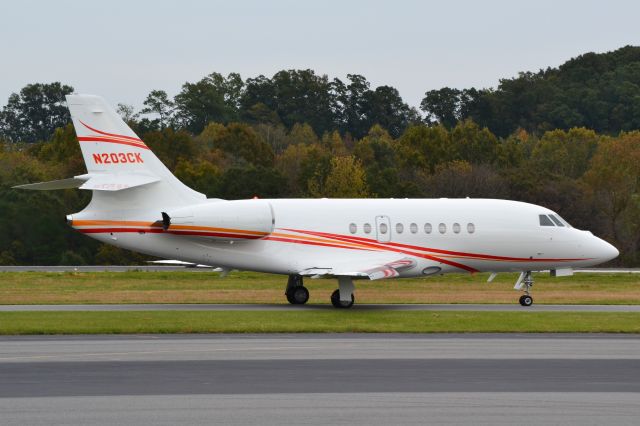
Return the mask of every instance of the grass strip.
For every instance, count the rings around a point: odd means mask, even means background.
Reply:
[[[152,272],[133,271],[129,272],[0,272],[0,304],[161,303],[285,303],[283,292],[287,277],[249,272],[234,272],[224,279],[212,272]],[[452,274],[441,276],[396,280],[360,281],[356,283],[356,303],[516,303],[520,294],[512,289],[518,274],[500,274],[492,283],[485,283],[489,274]],[[571,277],[551,278],[546,274],[535,274],[534,297],[537,304],[640,304],[640,274],[587,274],[581,273]],[[330,295],[338,287],[335,279],[306,279],[305,283],[311,294],[310,303],[328,304]]]
[[[422,311],[409,312],[340,310],[336,311],[285,312],[277,311],[176,311],[76,312],[0,312],[0,335],[61,334],[188,333],[323,333],[327,332],[416,333],[455,332],[476,333],[492,332],[505,333],[528,333],[541,332],[564,333],[640,333],[640,312],[532,312]]]

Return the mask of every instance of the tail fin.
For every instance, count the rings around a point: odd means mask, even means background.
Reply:
[[[95,190],[92,203],[103,201],[115,207],[112,203],[120,204],[135,203],[137,208],[152,205],[182,205],[206,199],[206,196],[187,187],[175,177],[111,107],[99,96],[74,94],[65,96],[90,179],[88,183],[95,182],[99,186],[83,185],[82,188]],[[130,188],[125,191],[112,191],[123,188]]]

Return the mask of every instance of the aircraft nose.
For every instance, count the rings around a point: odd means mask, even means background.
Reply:
[[[596,237],[598,241],[598,257],[603,263],[616,258],[619,254],[618,249],[611,244],[601,239]]]

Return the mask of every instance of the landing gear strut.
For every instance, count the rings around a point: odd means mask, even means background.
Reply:
[[[309,299],[309,292],[307,288],[303,284],[303,280],[302,276],[298,275],[290,275],[288,279],[287,287],[285,293],[287,299],[289,303],[296,305],[301,305],[306,303]]]
[[[352,307],[355,301],[355,298],[353,294],[355,287],[351,278],[349,277],[339,277],[338,280],[339,284],[339,288],[334,291],[331,296],[331,302],[334,307],[339,308],[348,308]]]
[[[522,273],[516,285],[516,289],[523,289],[524,293],[519,299],[519,302],[522,306],[527,307],[531,306],[533,303],[533,299],[530,293],[531,288],[534,283],[531,271],[527,271]]]

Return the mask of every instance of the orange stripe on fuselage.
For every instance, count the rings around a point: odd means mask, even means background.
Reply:
[[[480,254],[461,252],[410,245],[406,244],[389,242],[385,243],[381,243],[376,240],[366,238],[337,234],[291,229],[286,229],[289,231],[321,236],[328,238],[333,238],[344,241],[357,242],[361,242],[364,244],[373,244],[377,245],[382,244],[386,246],[431,252],[440,255],[448,255],[443,257],[448,257],[472,259],[483,260],[512,261],[510,262],[545,262],[554,261],[565,262],[572,261],[589,260],[589,258],[536,258],[538,259],[509,257],[485,254]]]
[[[161,221],[154,222],[136,221],[95,220],[73,220],[70,226],[77,227],[97,226],[104,227],[116,227],[120,228],[125,227],[162,228],[162,224]],[[189,231],[196,231],[231,234],[240,234],[254,236],[264,236],[269,234],[264,232],[245,230],[226,228],[196,226],[184,225],[171,225],[166,232],[177,231],[176,234],[185,234]]]
[[[319,238],[304,236],[287,234],[283,233],[274,232],[270,235],[279,238],[286,238],[289,242],[293,242],[290,240],[296,240],[314,242],[326,244],[327,243],[334,245],[338,242],[340,243],[342,247],[350,247],[360,249],[364,248],[371,249],[367,245],[337,241],[335,239]]]

